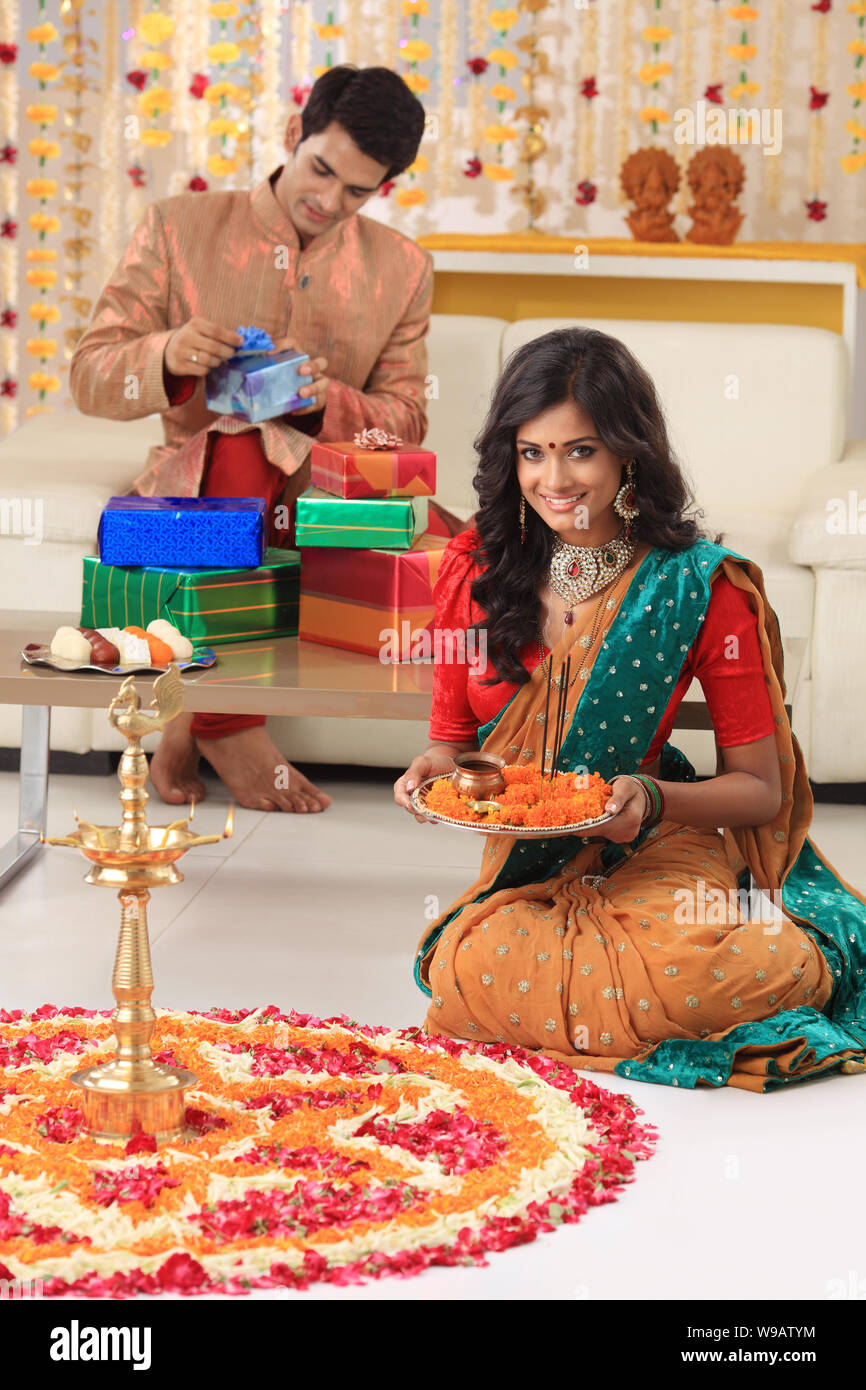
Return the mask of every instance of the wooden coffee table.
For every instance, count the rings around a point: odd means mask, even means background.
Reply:
[[[216,665],[184,674],[185,711],[354,718],[426,720],[430,713],[433,665],[381,663],[378,659],[288,637],[216,646]],[[50,668],[30,666],[20,658],[23,647],[30,642],[48,642],[59,625],[78,626],[78,614],[0,610],[0,703],[22,705],[18,832],[0,849],[0,890],[38,853],[44,832],[48,784],[50,713],[52,706],[106,709],[124,677],[85,672],[63,673]],[[674,727],[712,729],[700,686],[694,681],[678,710]],[[785,642],[785,672],[789,700],[797,689],[806,644],[803,638]],[[145,708],[149,703],[154,675],[135,675]]]

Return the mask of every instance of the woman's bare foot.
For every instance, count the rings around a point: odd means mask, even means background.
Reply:
[[[150,761],[150,780],[162,800],[169,804],[185,804],[191,801],[201,802],[207,793],[205,787],[198,777],[199,753],[191,733],[193,714],[182,713],[166,725],[161,735],[159,744]]]
[[[255,810],[276,810],[288,812],[320,812],[330,805],[331,797],[319,790],[302,774],[287,762],[263,726],[255,726],[224,737],[197,740],[198,749],[215,770],[240,805]]]

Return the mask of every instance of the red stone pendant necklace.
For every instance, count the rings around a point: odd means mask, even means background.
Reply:
[[[550,587],[568,606],[563,620],[567,627],[574,623],[573,608],[607,586],[622,574],[633,557],[635,547],[634,542],[625,539],[625,527],[613,540],[597,547],[570,545],[556,536],[550,562],[548,581]]]

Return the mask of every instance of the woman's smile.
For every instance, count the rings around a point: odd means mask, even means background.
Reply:
[[[564,497],[554,494],[542,493],[536,494],[547,507],[556,512],[566,512],[572,509],[587,496],[587,489]]]

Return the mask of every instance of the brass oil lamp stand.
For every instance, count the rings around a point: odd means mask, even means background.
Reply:
[[[198,1080],[192,1072],[153,1061],[150,1039],[156,1019],[151,1003],[153,983],[146,910],[151,888],[179,883],[184,879],[175,864],[188,849],[230,837],[233,829],[233,806],[229,810],[224,830],[220,835],[198,836],[189,828],[194,814],[165,826],[149,826],[146,820],[148,765],[140,740],[177,716],[185,700],[178,667],[173,664],[153,683],[155,715],[142,711],[133,676],[124,681],[108,709],[108,721],[128,739],[118,769],[122,818],[118,827],[98,826],[75,817],[78,830],[67,836],[45,840],[50,844],[75,846],[92,864],[84,882],[117,889],[121,910],[120,932],[112,979],[116,1007],[112,1019],[118,1049],[112,1061],[72,1073],[70,1081],[82,1089],[85,1123],[91,1138],[123,1143],[139,1130],[155,1136],[159,1144],[185,1137],[185,1090]]]

